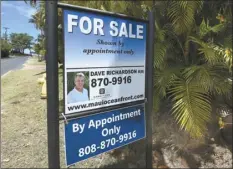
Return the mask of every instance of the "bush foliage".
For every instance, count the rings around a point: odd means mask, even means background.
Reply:
[[[4,58],[9,57],[11,48],[11,45],[5,40],[1,39],[1,57]]]

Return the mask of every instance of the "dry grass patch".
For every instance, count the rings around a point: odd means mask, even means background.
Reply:
[[[47,146],[46,123],[46,100],[41,100],[40,97],[41,87],[37,84],[37,80],[40,76],[41,70],[18,70],[10,73],[2,79],[2,102],[4,106],[2,108],[1,120],[2,142],[2,167],[6,168],[11,167],[46,167],[47,163]]]

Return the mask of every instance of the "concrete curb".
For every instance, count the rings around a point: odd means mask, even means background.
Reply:
[[[12,70],[11,70],[7,72],[0,77],[2,78],[6,76],[6,75],[12,72]]]

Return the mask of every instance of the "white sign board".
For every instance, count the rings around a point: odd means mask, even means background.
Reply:
[[[146,35],[147,25],[146,23],[122,18],[80,11],[64,10],[64,30],[65,52],[64,70],[65,96],[65,114],[75,113],[94,109],[112,106],[137,101],[145,99],[145,69],[146,47]]]

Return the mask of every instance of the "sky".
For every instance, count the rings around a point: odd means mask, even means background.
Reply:
[[[32,14],[36,13],[36,9],[32,7],[31,7],[29,3],[27,4],[22,0],[15,1],[9,0],[3,0],[5,1],[1,1],[1,34],[5,33],[5,29],[2,27],[8,27],[8,35],[11,33],[27,33],[32,36],[36,39],[39,32],[32,23],[29,23],[29,20]]]

